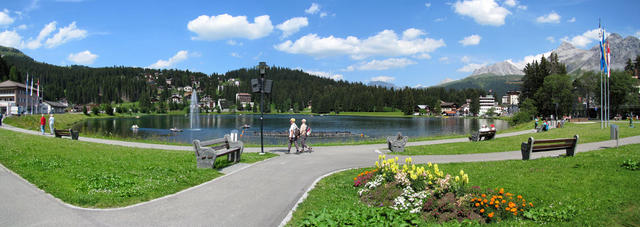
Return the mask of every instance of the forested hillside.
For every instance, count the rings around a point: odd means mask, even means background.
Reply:
[[[40,80],[46,100],[57,100],[64,98],[73,104],[135,102],[145,93],[162,101],[166,101],[173,91],[157,88],[167,88],[166,79],[171,77],[173,87],[191,86],[195,80],[199,83],[200,97],[208,95],[214,99],[223,98],[234,101],[236,92],[250,92],[250,79],[259,78],[256,68],[246,68],[230,71],[224,74],[207,74],[182,70],[161,70],[120,66],[96,68],[81,66],[62,67],[36,61],[13,48],[0,47],[1,61],[6,62],[3,69],[0,61],[0,76],[2,80],[11,79],[24,83],[27,74]],[[275,105],[277,111],[300,110],[312,104],[313,112],[322,113],[333,111],[385,111],[400,110],[411,114],[418,103],[433,106],[440,100],[462,104],[468,99],[476,99],[487,92],[479,89],[466,89],[458,90],[439,87],[423,89],[406,88],[400,89],[389,89],[367,86],[362,83],[354,83],[343,81],[336,81],[326,78],[310,75],[300,70],[277,67],[271,67],[267,70],[266,77],[274,81],[272,94],[266,97],[266,101]],[[227,82],[232,78],[240,80],[239,86]],[[258,94],[253,94],[253,100],[259,100]]]

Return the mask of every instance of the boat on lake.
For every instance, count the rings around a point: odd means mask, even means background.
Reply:
[[[172,132],[183,132],[183,130],[182,129],[174,128],[176,127],[168,129]]]

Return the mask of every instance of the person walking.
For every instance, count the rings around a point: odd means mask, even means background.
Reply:
[[[1,111],[0,114],[0,126],[2,126],[3,115]]]
[[[535,124],[534,129],[537,129],[539,124],[539,120],[538,117],[535,117]]]
[[[49,124],[51,135],[54,135],[54,120],[55,122],[54,115],[52,114],[50,114],[49,120]]]
[[[45,119],[44,114],[41,114],[40,122],[40,126],[42,134],[43,136],[45,133],[46,117]]]
[[[289,142],[288,145],[288,149],[287,153],[290,153],[292,143],[293,144],[294,144],[296,148],[296,153],[300,152],[299,151],[297,140],[299,135],[300,130],[299,129],[295,123],[295,118],[291,118],[290,121],[290,127],[288,133]]]
[[[301,152],[304,152],[305,147],[307,147],[309,152],[312,152],[312,148],[311,147],[306,145],[306,139],[310,132],[310,128],[306,123],[306,119],[302,119],[302,123],[300,127],[300,138]]]

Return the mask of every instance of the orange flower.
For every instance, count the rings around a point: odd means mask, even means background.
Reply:
[[[511,208],[511,210],[509,211],[513,212],[517,212],[517,209],[515,208]]]
[[[529,206],[533,207],[533,205],[530,201]]]
[[[508,206],[511,208],[516,206],[515,203],[511,202],[509,202]]]
[[[354,180],[357,180],[356,176],[355,178],[354,176]]]
[[[518,199],[522,199],[522,196],[520,195],[517,196]]]
[[[494,201],[490,201],[489,205],[494,205]]]
[[[499,204],[498,206],[496,203],[495,208],[499,208]]]
[[[492,213],[489,213],[488,217],[491,218],[494,216],[494,212],[490,212]]]
[[[481,205],[479,203],[475,203],[476,208],[477,207]]]
[[[500,188],[499,192],[500,194],[504,194],[504,189],[502,188]]]
[[[508,207],[505,208],[506,211],[510,211],[510,208]]]
[[[503,199],[503,197],[502,196],[498,196],[499,199]]]
[[[486,203],[488,202],[487,199],[484,199],[483,202]]]
[[[506,200],[502,200],[501,203],[506,203]]]
[[[526,204],[524,203],[523,202],[522,207],[526,207]]]
[[[487,196],[484,194],[482,194],[481,197],[483,197],[483,198]]]
[[[482,209],[480,211],[481,213],[485,213],[483,212],[486,210]]]
[[[514,216],[518,214],[519,213],[515,212],[513,214]]]

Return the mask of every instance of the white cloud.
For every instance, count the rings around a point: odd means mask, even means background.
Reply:
[[[287,37],[298,32],[302,27],[304,27],[308,26],[308,19],[305,17],[296,17],[288,20],[276,26],[276,28],[282,31],[283,32],[282,37]]]
[[[2,26],[6,26],[11,24],[16,20],[10,16],[9,13],[10,13],[9,10],[5,9],[2,11],[0,11],[0,27]]]
[[[552,52],[550,51],[548,52],[547,52],[535,55],[531,55],[525,56],[522,60],[518,62],[514,62],[509,59],[507,61],[513,64],[518,68],[520,69],[524,69],[524,68],[527,63],[531,63],[534,61],[540,61],[540,60],[542,56],[547,57],[549,57]]]
[[[560,40],[568,42],[574,45],[575,46],[584,48],[585,47],[589,44],[595,41],[598,41],[600,37],[600,30],[598,29],[595,29],[584,32],[582,35],[578,35],[571,38],[567,37],[564,37]],[[607,33],[608,36],[611,33]]]
[[[434,22],[441,22],[446,20],[446,17],[441,17],[443,18],[438,18],[434,19]]]
[[[429,2],[425,3],[425,6],[428,8],[432,7],[431,6],[431,4],[432,3]]]
[[[426,53],[422,53],[422,54],[412,56],[415,58],[418,59],[431,59],[431,56],[430,55]]]
[[[228,45],[235,46],[242,46],[243,44],[242,42],[238,42],[234,40],[229,40],[226,42]]]
[[[22,37],[16,32],[7,30],[3,32],[0,32],[0,45],[3,46],[16,48],[20,48],[22,44]]]
[[[635,34],[635,36],[640,38],[640,31],[637,31]]]
[[[318,71],[302,70],[305,72],[311,75],[328,78],[338,81],[339,80],[343,80],[344,78],[342,74],[336,74],[328,72]]]
[[[567,21],[567,22],[572,23],[573,23],[577,20],[575,19],[577,18],[573,17],[568,20]]]
[[[506,16],[512,13],[508,10],[500,6],[493,0],[467,0],[463,1],[457,1],[453,6],[456,13],[464,16],[468,16],[473,18],[477,23],[483,25],[500,26],[504,25]]]
[[[547,39],[546,40],[550,42],[551,43],[555,43],[556,40],[555,39],[553,36],[549,36],[545,38]]]
[[[230,53],[230,54],[232,57],[241,58],[241,57],[238,53],[234,52]]]
[[[469,59],[471,58],[467,56],[464,56],[461,58],[461,62],[465,63],[469,63],[471,59]]]
[[[42,46],[42,41],[47,37],[53,32],[56,30],[56,26],[57,22],[53,21],[43,27],[38,36],[35,40],[31,40],[27,42],[26,47],[29,49],[36,49]]]
[[[538,17],[537,17],[536,21],[539,23],[559,23],[561,18],[562,17],[558,14],[552,11],[551,13]]]
[[[423,31],[418,29],[413,28],[409,28],[403,32],[403,39],[406,40],[413,40],[421,36],[427,34]]]
[[[206,40],[211,41],[223,39],[236,38],[256,39],[264,37],[270,34],[273,30],[273,26],[268,15],[259,16],[254,18],[254,23],[249,23],[246,16],[237,16],[235,17],[228,14],[222,14],[217,16],[212,16],[202,15],[191,21],[189,21],[187,26],[188,30],[197,34],[197,36],[191,38],[194,40]]]
[[[508,0],[504,1],[504,4],[510,7],[513,7],[517,5],[517,1],[515,0]]]
[[[90,52],[89,50],[86,50],[81,52],[69,54],[67,58],[67,60],[74,62],[75,64],[84,65],[89,65],[94,63],[94,62],[99,56]]]
[[[386,76],[376,76],[378,77],[374,77],[369,80],[371,81],[375,81],[386,82],[390,82],[395,80],[395,78],[394,77]]]
[[[464,38],[464,39],[459,41],[459,43],[460,43],[464,46],[474,45],[478,45],[480,42],[482,38],[482,37],[476,34],[469,36]]]
[[[60,28],[57,33],[50,38],[46,40],[45,44],[47,48],[52,48],[63,44],[69,41],[77,39],[83,39],[88,35],[86,30],[79,29],[76,27],[76,23],[75,21],[66,27]],[[45,26],[45,30],[46,29],[49,25]],[[42,30],[41,33],[42,35]]]
[[[357,64],[347,67],[346,71],[361,70],[385,70],[393,68],[401,68],[405,67],[409,65],[416,64],[416,62],[406,58],[391,58],[383,60],[374,60],[367,62],[361,62]]]
[[[527,10],[528,7],[525,5],[520,5],[516,8],[523,10]]]
[[[319,16],[322,18],[326,17],[328,14],[325,12],[321,12]]]
[[[310,7],[305,10],[305,13],[310,14],[314,14],[320,11],[320,5],[316,3],[312,3]]]
[[[171,67],[180,62],[186,60],[189,56],[189,55],[188,51],[184,50],[179,50],[174,56],[167,60],[159,60],[155,63],[149,66],[146,67],[149,68],[157,68],[155,69],[167,68]]]
[[[362,40],[353,36],[349,36],[345,38],[338,38],[333,36],[325,37],[319,37],[315,34],[310,34],[302,37],[294,42],[289,40],[274,46],[275,49],[292,54],[303,54],[318,57],[323,57],[343,55],[348,55],[355,59],[360,59],[372,56],[405,56],[432,52],[441,47],[446,45],[442,39],[438,40],[429,38],[411,37],[415,32],[411,29],[407,29],[408,37],[399,38],[397,34],[392,30],[384,30],[375,35]]]
[[[482,64],[470,63],[456,70],[459,72],[473,72],[475,70],[485,66],[487,64]]]
[[[438,60],[441,62],[448,62],[449,58],[445,56],[446,57],[440,57]]]
[[[16,28],[20,30],[25,30],[29,27],[27,25],[23,24],[20,25],[16,27]]]

